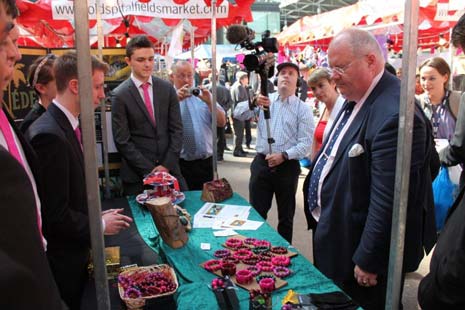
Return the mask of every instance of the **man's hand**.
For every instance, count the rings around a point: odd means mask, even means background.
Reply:
[[[256,103],[258,106],[263,108],[266,109],[269,107],[270,103],[270,99],[268,97],[261,94],[259,94],[256,100]]]
[[[125,209],[110,209],[102,212],[102,218],[105,222],[105,228],[104,235],[114,235],[118,233],[122,230],[128,228],[133,220],[129,217],[120,213]]]
[[[378,285],[377,284],[377,274],[370,273],[363,270],[357,265],[356,265],[354,269],[354,276],[360,286],[369,287]]]
[[[189,84],[185,84],[183,87],[177,90],[177,95],[180,102],[186,98],[191,96],[190,92],[190,88]]]
[[[212,96],[209,90],[206,88],[202,86],[199,86],[199,88],[201,91],[200,95],[198,97],[207,104],[210,108],[211,110],[212,102]]]
[[[270,168],[278,166],[285,161],[284,157],[283,157],[282,153],[272,153],[274,154],[270,154],[266,155],[265,160],[269,161],[268,162],[268,165]]]
[[[151,173],[158,172],[164,172],[169,173],[169,169],[168,169],[162,165],[159,165],[155,167],[151,172]]]

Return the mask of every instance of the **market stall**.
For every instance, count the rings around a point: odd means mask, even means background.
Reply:
[[[215,258],[214,253],[219,249],[225,249],[224,244],[229,237],[214,237],[212,228],[195,228],[190,232],[187,244],[175,250],[164,243],[150,213],[145,206],[138,203],[134,195],[126,199],[117,200],[117,207],[125,207],[125,213],[133,217],[135,224],[127,232],[123,232],[121,236],[107,237],[107,246],[119,246],[121,250],[121,265],[134,264],[141,266],[156,263],[167,263],[175,269],[179,283],[179,287],[173,296],[178,309],[212,309],[217,308],[217,301],[211,287],[211,282],[216,276],[202,267],[201,263]],[[285,278],[287,284],[272,292],[272,309],[281,309],[283,299],[290,289],[301,294],[341,291],[334,283],[323,275],[302,255],[278,234],[268,223],[264,222],[257,230],[248,230],[238,231],[242,236],[269,241],[274,245],[283,247],[298,254],[291,259],[289,267],[291,274]],[[200,199],[201,191],[185,192],[185,199],[180,205],[188,211],[193,217],[205,203]],[[115,284],[117,280],[110,280],[111,309],[119,309],[120,300]],[[246,289],[238,288],[237,294],[241,309],[248,309],[249,301],[249,293]],[[220,203],[248,207],[248,202],[236,193],[233,197]],[[163,306],[167,310],[173,302],[170,298],[157,298],[150,302],[151,305]],[[93,289],[93,284],[91,280],[86,292],[85,301],[88,305],[95,303]],[[262,222],[263,220],[252,207],[248,219]],[[210,251],[201,248],[201,243],[208,243],[211,247]]]

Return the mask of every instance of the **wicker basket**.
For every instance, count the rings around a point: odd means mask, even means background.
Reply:
[[[132,310],[141,309],[145,306],[146,300],[166,296],[171,295],[176,291],[179,286],[176,275],[174,271],[170,266],[165,264],[155,265],[141,267],[137,267],[121,272],[120,275],[129,276],[135,273],[140,271],[159,272],[167,272],[171,278],[175,285],[175,289],[173,291],[165,293],[155,295],[136,298],[129,298],[124,296],[124,290],[121,284],[118,281],[118,288],[120,297],[126,304],[127,308]]]

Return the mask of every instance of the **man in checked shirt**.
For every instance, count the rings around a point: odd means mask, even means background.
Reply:
[[[258,95],[256,101],[257,105],[263,108],[269,108],[270,112],[269,124],[271,136],[275,141],[272,145],[272,151],[269,155],[269,149],[266,122],[263,111],[259,113],[256,149],[257,154],[251,165],[251,174],[249,186],[249,196],[251,204],[263,218],[267,219],[267,214],[271,207],[273,195],[276,195],[279,222],[277,229],[280,235],[290,243],[292,243],[293,225],[293,220],[295,212],[295,198],[300,170],[299,160],[305,156],[311,148],[314,129],[314,123],[311,108],[298,98],[295,94],[298,86],[299,72],[298,66],[293,63],[288,62],[277,65],[277,87],[278,91],[268,96]]]

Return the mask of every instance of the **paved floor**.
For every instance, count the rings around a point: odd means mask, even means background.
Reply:
[[[219,176],[227,178],[232,186],[234,191],[238,193],[247,199],[249,195],[248,188],[250,173],[249,167],[255,153],[255,150],[248,150],[244,148],[244,150],[249,151],[249,155],[245,158],[233,157],[231,151],[225,151],[224,157],[224,161],[218,163],[218,168]],[[299,179],[299,185],[297,193],[297,206],[294,220],[293,245],[300,250],[302,254],[312,261],[312,243],[311,232],[306,230],[306,222],[303,209],[303,202],[302,185],[308,170],[304,168]],[[423,261],[418,271],[407,275],[404,290],[403,301],[404,309],[409,310],[416,309],[420,309],[417,303],[417,290],[418,284],[424,275],[428,272],[430,257],[426,257]],[[275,204],[273,200],[273,207],[270,212],[267,220],[269,224],[276,228],[277,222],[277,214]],[[228,137],[228,144],[231,149],[233,145],[232,137]]]

